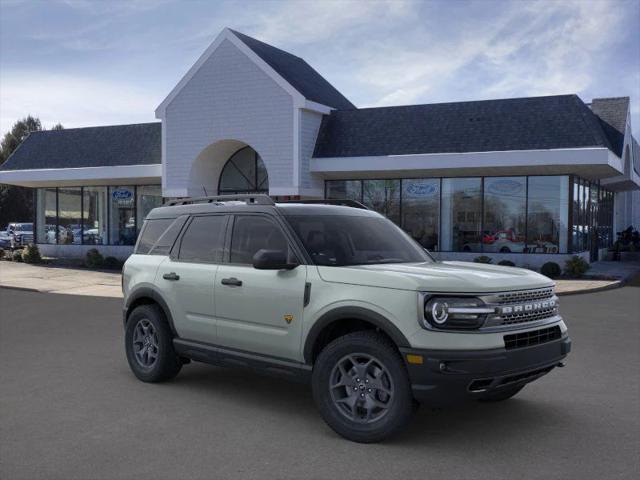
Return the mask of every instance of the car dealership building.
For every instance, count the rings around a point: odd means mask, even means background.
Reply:
[[[616,232],[630,225],[640,226],[640,147],[631,134],[629,97],[594,99],[589,103],[570,95],[358,109],[301,58],[229,29],[224,30],[156,109],[157,123],[80,128],[32,133],[0,168],[0,183],[34,187],[36,198],[35,236],[43,254],[55,256],[83,256],[90,247],[123,258],[130,254],[146,213],[167,198],[235,193],[264,193],[281,198],[346,198],[358,200],[390,218],[442,259],[471,259],[483,255],[536,267],[550,259],[561,264],[574,253],[595,261],[613,244]]]

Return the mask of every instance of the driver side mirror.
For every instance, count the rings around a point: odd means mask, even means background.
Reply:
[[[257,251],[253,258],[253,264],[254,268],[262,270],[290,270],[296,268],[299,264],[295,261],[290,261],[288,258],[287,252],[283,250],[274,250],[262,249]]]

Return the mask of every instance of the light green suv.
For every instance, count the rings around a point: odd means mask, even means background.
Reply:
[[[213,197],[176,201],[152,211],[147,217],[133,255],[126,262],[123,276],[125,343],[128,362],[136,377],[148,383],[169,380],[190,360],[228,366],[243,366],[310,382],[319,411],[330,427],[348,439],[360,442],[378,442],[405,426],[418,403],[445,404],[467,399],[494,401],[509,399],[529,383],[561,365],[571,346],[564,321],[560,318],[552,280],[525,269],[458,262],[438,262],[391,221],[353,201],[274,203],[267,195]]]

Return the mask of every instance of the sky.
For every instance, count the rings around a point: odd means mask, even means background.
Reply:
[[[633,134],[640,139],[640,0],[592,1],[491,1],[444,1],[384,0],[377,1],[287,0],[277,1],[151,0],[0,0],[0,133],[7,131],[16,120],[30,114],[40,117],[46,129],[60,121],[66,128],[154,121],[154,110],[224,27],[230,27],[302,57],[358,107],[414,104],[576,93],[586,102],[598,97],[631,96]]]

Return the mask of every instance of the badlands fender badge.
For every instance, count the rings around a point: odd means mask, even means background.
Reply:
[[[293,320],[293,315],[289,314],[285,314],[283,318],[288,323],[286,324],[290,324]]]

